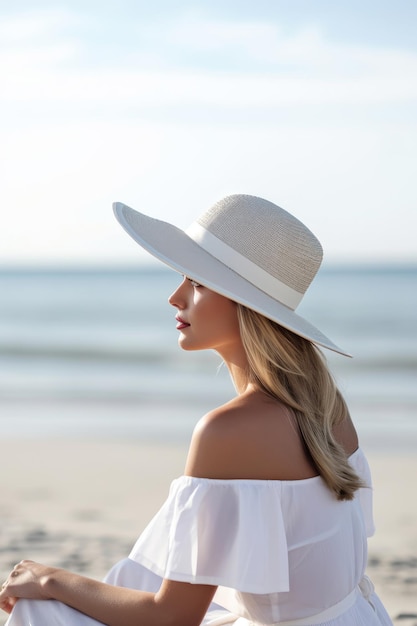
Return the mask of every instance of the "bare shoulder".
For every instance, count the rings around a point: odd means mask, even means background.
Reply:
[[[198,423],[193,433],[186,465],[185,473],[192,476],[223,479],[247,478],[252,479],[295,479],[313,476],[316,472],[306,451],[291,411],[281,403],[260,392],[252,392],[238,397],[206,414]]]

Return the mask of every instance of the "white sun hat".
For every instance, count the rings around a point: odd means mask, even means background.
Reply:
[[[320,242],[306,226],[288,212],[269,201],[255,196],[238,194],[225,197],[205,212],[185,231],[166,222],[149,217],[119,202],[112,204],[117,219],[129,235],[146,250],[172,268],[210,289],[259,313],[318,345],[347,356],[350,356],[295,311],[320,266],[323,252]]]

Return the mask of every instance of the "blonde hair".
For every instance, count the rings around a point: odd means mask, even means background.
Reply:
[[[238,303],[237,308],[241,336],[249,364],[248,381],[279,400],[293,411],[306,447],[320,475],[339,500],[351,500],[356,490],[363,485],[348,461],[347,455],[343,448],[336,440],[332,429],[349,416],[346,404],[328,368],[322,353],[314,344]]]

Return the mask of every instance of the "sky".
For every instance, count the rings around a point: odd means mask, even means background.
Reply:
[[[417,37],[417,2],[413,0],[201,0],[81,0],[0,2],[0,186],[1,194],[0,265],[118,264],[144,262],[149,258],[117,225],[111,210],[112,201],[120,201],[150,215],[184,228],[221,197],[233,193],[248,193],[269,199],[304,221],[323,243],[326,262],[359,263],[417,263]]]

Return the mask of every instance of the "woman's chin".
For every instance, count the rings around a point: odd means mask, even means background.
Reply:
[[[202,349],[198,346],[187,337],[183,334],[180,334],[178,338],[178,344],[181,349],[185,351],[193,351]]]

